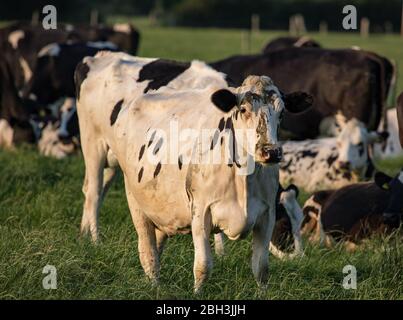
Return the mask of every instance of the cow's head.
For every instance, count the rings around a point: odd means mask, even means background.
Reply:
[[[249,154],[254,154],[255,161],[264,164],[277,163],[282,160],[282,150],[279,144],[278,137],[278,131],[282,115],[285,110],[295,113],[303,111],[311,106],[304,98],[308,97],[306,94],[300,93],[288,95],[283,95],[268,76],[248,76],[244,81],[242,85],[236,89],[234,93],[226,89],[216,91],[212,96],[213,103],[220,109],[225,112],[232,112],[231,116],[233,127],[237,130],[250,130],[254,132],[255,138],[248,142],[244,147]],[[298,95],[303,97],[298,99]],[[292,95],[291,99],[287,98]]]
[[[354,118],[347,121],[341,114],[336,115],[337,126],[339,133],[337,137],[337,146],[338,156],[336,164],[336,168],[342,171],[354,171],[358,172],[366,168],[368,161],[368,146],[374,143],[383,141],[388,136],[384,133],[379,133],[375,131],[368,131],[363,123]]]
[[[399,227],[401,221],[401,217],[403,213],[403,169],[397,176],[393,178],[381,172],[377,172],[375,175],[375,182],[377,186],[389,193],[389,201],[387,206],[383,214],[383,219],[386,224],[392,227]]]
[[[58,137],[61,142],[65,144],[73,143],[73,140],[79,136],[79,129],[77,113],[76,106],[74,98],[66,98],[63,104],[60,109],[60,116],[59,114],[60,122],[60,126],[58,130]]]

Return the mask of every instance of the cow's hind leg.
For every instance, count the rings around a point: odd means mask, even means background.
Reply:
[[[156,228],[155,230],[156,232],[156,243],[158,252],[160,257],[161,257],[163,251],[167,238],[167,237],[166,233],[163,232]]]
[[[130,191],[127,183],[125,183],[126,194],[132,218],[138,237],[138,248],[140,261],[144,271],[153,284],[157,284],[158,282],[160,265],[156,239],[156,229],[153,223],[146,217],[144,213],[139,207],[134,197]]]
[[[83,187],[83,192],[85,196],[85,199],[81,224],[81,234],[83,235],[90,234],[93,241],[96,242],[98,239],[98,212],[102,198],[103,178],[103,171],[105,163],[106,148],[100,143],[85,144],[82,145],[85,164],[85,177]]]

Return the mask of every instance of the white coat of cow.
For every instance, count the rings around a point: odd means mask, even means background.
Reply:
[[[134,62],[118,58],[115,54],[99,54],[94,58],[86,58],[76,71],[76,84],[79,88],[77,106],[81,136],[81,141],[86,170],[83,188],[85,199],[81,229],[83,233],[90,232],[95,241],[98,233],[97,222],[99,206],[114,170],[113,166],[118,164],[123,171],[127,198],[132,217],[138,236],[138,247],[141,264],[147,276],[154,282],[158,281],[159,267],[159,257],[164,241],[168,235],[191,232],[195,251],[194,263],[195,291],[199,290],[211,270],[212,260],[209,238],[211,232],[222,231],[232,240],[244,237],[249,231],[253,230],[252,270],[258,283],[266,284],[268,275],[268,249],[275,218],[275,201],[278,185],[278,164],[281,154],[277,139],[277,131],[284,104],[279,91],[268,77],[248,77],[240,88],[228,90],[226,84],[206,83],[205,89],[179,90],[166,88],[159,93],[149,93],[131,98],[131,84],[133,77],[128,70]],[[170,136],[160,136],[159,132],[168,132],[173,122],[177,125],[180,133],[189,129],[199,132],[207,128],[211,133],[208,144],[202,142],[205,137],[187,140],[188,148],[183,152],[170,148],[173,141]],[[212,164],[194,161],[218,151],[222,156],[229,154],[229,160]],[[242,163],[237,156],[237,151],[246,153],[255,159],[255,170],[250,174],[244,174],[250,162]],[[252,131],[254,135],[253,143],[242,144],[238,131],[242,129]],[[173,155],[175,161],[164,162],[164,154]],[[222,144],[219,139],[222,132],[229,136]]]

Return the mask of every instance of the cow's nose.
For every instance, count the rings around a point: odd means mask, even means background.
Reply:
[[[282,153],[283,155],[282,148],[280,147],[274,147],[271,145],[264,145],[262,149],[262,153],[264,158],[267,163],[279,163],[282,159]]]
[[[59,133],[58,135],[58,139],[64,144],[68,144],[72,142],[72,136],[70,134],[66,133]]]
[[[352,164],[348,161],[339,161],[338,164],[339,169],[344,170],[350,170],[350,165]]]

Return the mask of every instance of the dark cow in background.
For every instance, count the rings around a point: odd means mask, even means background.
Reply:
[[[30,114],[35,112],[35,105],[27,101],[24,101],[19,97],[16,89],[14,83],[13,75],[2,52],[0,52],[0,146],[10,148],[17,144],[24,142],[29,143],[34,143],[36,140],[34,129],[30,121]]]
[[[299,47],[320,48],[321,46],[319,43],[312,39],[306,36],[301,36],[303,37],[280,37],[276,38],[271,41],[263,48],[262,53],[267,53],[275,51],[292,47]]]
[[[108,42],[91,42],[83,43],[63,43],[62,44],[54,43],[48,45],[41,49],[37,56],[37,63],[35,71],[30,80],[25,87],[23,93],[23,97],[28,98],[31,96],[37,101],[43,104],[50,104],[63,97],[75,97],[74,75],[74,71],[78,63],[86,56],[93,56],[98,52],[103,50],[114,51],[118,51],[118,47]]]
[[[302,228],[302,234],[307,235],[313,232],[310,238],[311,242],[317,242],[324,243],[328,246],[332,245],[334,241],[345,241],[346,249],[355,250],[357,243],[375,233],[381,233],[399,227],[403,210],[403,170],[394,179],[381,172],[377,172],[375,176],[375,182],[367,182],[350,185],[337,190],[327,190],[316,192],[305,202],[303,210],[305,216]]]
[[[236,85],[242,82],[245,77],[251,74],[270,75],[284,92],[300,90],[311,94],[314,98],[314,107],[303,114],[293,115],[285,113],[282,125],[282,139],[290,138],[299,139],[316,138],[321,134],[328,134],[327,130],[328,124],[334,122],[334,115],[339,111],[349,119],[355,118],[361,121],[371,130],[377,129],[381,119],[386,95],[389,91],[390,81],[385,80],[394,78],[392,74],[385,75],[385,71],[394,69],[391,62],[392,68],[385,68],[383,64],[387,59],[383,57],[382,64],[379,59],[364,51],[346,49],[292,48],[278,50],[264,54],[235,56],[219,61],[211,63],[212,67],[226,74]]]
[[[137,53],[140,37],[139,33],[131,24],[119,24],[111,27],[101,25],[95,26],[81,25],[75,26],[68,24],[59,24],[58,29],[52,30],[45,30],[40,26],[33,26],[27,23],[22,22],[18,22],[0,29],[0,47],[11,51],[15,57],[13,63],[13,74],[15,74],[17,83],[17,88],[21,89],[30,79],[35,70],[38,53],[47,45],[54,43],[91,42],[108,42],[112,43],[122,50],[135,54]]]

